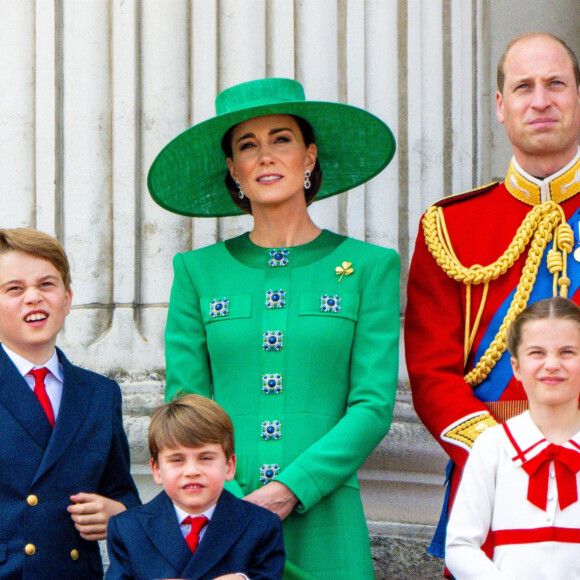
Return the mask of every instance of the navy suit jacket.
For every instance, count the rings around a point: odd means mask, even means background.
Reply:
[[[281,522],[278,516],[261,507],[241,500],[224,490],[220,496],[215,510],[196,552],[192,555],[180,529],[173,504],[164,491],[143,506],[118,514],[109,520],[107,543],[111,563],[106,575],[106,580],[145,580],[165,578],[177,578],[191,580],[209,580],[228,573],[242,572],[252,580],[276,580],[281,578],[285,559]]]
[[[70,580],[87,580],[103,577],[103,571],[98,542],[82,540],[67,511],[71,495],[81,492],[96,493],[121,502],[127,507],[140,505],[139,497],[130,473],[129,447],[122,423],[120,387],[112,380],[72,365],[58,348],[57,353],[63,369],[63,392],[56,423],[53,431],[39,402],[4,350],[0,349],[0,579],[53,580],[59,578]],[[32,555],[25,554],[26,545],[29,551],[35,550]]]

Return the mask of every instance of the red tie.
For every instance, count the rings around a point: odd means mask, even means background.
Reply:
[[[578,494],[576,480],[576,475],[580,468],[580,453],[574,450],[554,444],[551,444],[540,453],[532,459],[521,466],[529,476],[528,494],[527,499],[542,510],[546,510],[550,460],[554,462],[555,473],[560,509],[564,509],[578,500]]]
[[[49,372],[48,368],[32,369],[29,374],[33,376],[35,380],[34,393],[42,406],[52,427],[54,427],[55,421],[53,408],[50,400],[47,394],[44,379]]]
[[[209,522],[208,517],[203,516],[194,517],[188,516],[182,521],[182,525],[191,525],[191,529],[185,539],[192,553],[196,552],[199,542],[199,536],[201,529]]]

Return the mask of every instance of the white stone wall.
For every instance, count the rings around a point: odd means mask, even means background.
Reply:
[[[162,402],[164,376],[163,331],[172,276],[171,258],[176,253],[236,235],[252,226],[249,217],[195,220],[167,213],[152,202],[146,188],[146,172],[157,152],[180,131],[213,115],[215,93],[233,84],[265,76],[288,76],[302,81],[308,98],[340,101],[364,107],[386,121],[397,137],[399,151],[388,168],[367,185],[312,206],[312,215],[318,225],[400,251],[403,263],[401,306],[404,310],[406,273],[422,211],[442,195],[471,188],[491,177],[493,78],[490,56],[512,31],[504,19],[500,38],[489,27],[506,15],[517,20],[516,10],[506,10],[506,0],[0,0],[0,227],[35,227],[58,237],[64,244],[72,264],[74,305],[60,342],[74,362],[119,378],[124,389],[126,420],[137,472],[148,460],[144,436],[151,408]],[[373,520],[434,523],[439,509],[444,455],[416,420],[405,385],[406,371],[401,361],[401,390],[391,433],[361,471],[367,515]],[[578,1],[558,2],[558,12],[578,17]],[[552,9],[553,2],[530,2],[537,10]]]
[[[265,76],[288,76],[303,81],[308,98],[341,101],[366,108],[386,121],[398,137],[399,151],[388,168],[366,186],[312,206],[313,217],[320,226],[399,250],[406,263],[422,210],[448,190],[470,187],[474,181],[472,144],[478,111],[473,105],[472,41],[478,30],[479,2],[368,0],[220,0],[0,0],[1,63],[5,81],[0,88],[0,118],[3,130],[0,148],[2,226],[33,226],[57,236],[64,244],[72,261],[75,309],[68,320],[63,342],[79,360],[101,371],[116,369],[132,376],[163,368],[162,333],[172,274],[171,259],[175,253],[230,237],[251,227],[249,218],[193,220],[169,214],[150,201],[145,182],[147,169],[160,148],[187,126],[213,116],[215,93],[232,84]]]

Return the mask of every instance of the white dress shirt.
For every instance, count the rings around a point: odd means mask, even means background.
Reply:
[[[35,381],[34,377],[29,374],[31,370],[45,367],[50,371],[46,376],[44,381],[47,394],[51,402],[54,414],[55,420],[57,419],[59,409],[62,396],[63,386],[63,372],[55,349],[50,359],[44,364],[40,365],[36,365],[17,354],[2,344],[2,347],[6,353],[30,387],[34,392]]]
[[[210,522],[216,508],[216,505],[214,505],[204,512],[197,514],[193,515],[186,512],[173,503],[178,523],[179,521],[180,528],[184,537],[184,539],[191,530],[191,525],[189,524],[184,525],[181,523],[187,516],[194,517],[205,516]],[[209,522],[201,530],[199,536],[199,542],[201,543]],[[240,572],[234,573],[238,575],[246,580],[250,580],[246,575]]]
[[[205,516],[208,520],[208,525],[216,509],[216,505],[214,505],[204,512],[197,514],[193,515],[186,512],[174,504],[175,513],[181,529],[184,538],[188,535],[191,530],[191,524],[182,524],[183,520],[187,517],[196,517]],[[206,524],[201,530],[199,534],[199,541],[200,543],[204,536],[207,528]]]

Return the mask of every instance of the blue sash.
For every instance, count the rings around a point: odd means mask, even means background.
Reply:
[[[506,349],[488,376],[481,384],[474,389],[474,394],[482,401],[498,401],[509,383],[513,376],[509,353]],[[548,250],[553,246],[551,241],[544,252],[535,283],[528,302],[530,304],[544,298],[553,297],[553,275],[549,273],[546,263]],[[480,343],[475,355],[475,361],[479,361],[497,334],[514,297],[516,290],[514,289],[497,311],[491,321]],[[580,263],[574,259],[573,255],[569,254],[567,258],[567,274],[571,281],[568,291],[568,297],[574,297],[580,285]],[[571,217],[568,223],[574,232],[577,247],[580,239],[579,229],[580,225],[580,207]]]

